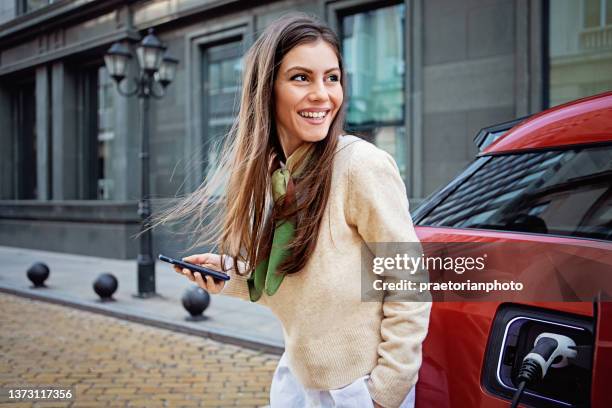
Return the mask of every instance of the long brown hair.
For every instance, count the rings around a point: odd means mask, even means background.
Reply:
[[[194,192],[187,195],[177,204],[153,217],[155,225],[187,219],[197,239],[190,249],[204,245],[216,244],[221,255],[229,255],[248,264],[247,274],[255,268],[259,262],[269,256],[275,220],[295,216],[297,220],[295,238],[289,246],[292,255],[277,268],[277,273],[295,273],[303,268],[314,249],[330,192],[334,155],[339,137],[343,132],[345,104],[341,106],[324,139],[314,144],[313,157],[296,182],[297,206],[287,210],[278,203],[273,203],[271,196],[271,174],[278,166],[283,154],[274,121],[274,81],[283,58],[295,46],[320,40],[327,42],[334,50],[339,63],[341,85],[346,96],[345,75],[338,39],[331,29],[311,16],[301,13],[293,13],[280,18],[267,27],[246,53],[243,64],[242,89],[239,112],[224,142],[217,169]],[[224,189],[225,193],[215,200],[215,194]],[[233,267],[238,270],[236,262]]]

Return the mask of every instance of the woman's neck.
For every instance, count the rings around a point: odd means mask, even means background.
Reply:
[[[281,140],[281,146],[286,160],[305,142],[301,140],[294,140],[290,142],[285,141]]]

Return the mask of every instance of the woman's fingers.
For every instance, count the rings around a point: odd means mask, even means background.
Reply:
[[[195,278],[196,283],[203,289],[208,290],[207,287],[207,285],[202,276],[199,272],[194,272],[193,274]]]
[[[196,254],[183,258],[183,261],[200,265],[205,264],[216,265],[220,265],[220,257],[218,254],[208,253],[202,254]]]
[[[224,282],[216,283],[212,277],[208,275],[203,276],[198,272],[194,272],[195,281],[198,285],[198,286],[207,291],[214,294],[219,293],[224,286]]]
[[[225,281],[221,280],[217,280],[210,276],[206,276],[207,281],[210,293],[220,293],[223,288],[225,284]]]
[[[195,282],[198,286],[207,291],[211,293],[215,294],[220,292],[224,286],[224,282],[222,281],[217,282],[215,279],[208,275],[202,276],[201,272],[194,272],[186,268],[182,268],[174,266],[175,271],[181,274],[186,276],[190,281]]]
[[[182,270],[182,274],[186,276],[192,282],[196,280],[194,276],[194,273],[190,270],[186,268],[183,268]]]
[[[176,265],[172,265],[172,267],[174,270],[176,272],[182,275],[185,275],[185,269],[184,269],[181,267]]]
[[[182,258],[183,261],[195,264],[200,264],[205,263],[208,257],[207,254],[195,254]]]
[[[173,269],[178,273],[186,276],[190,281],[194,282],[203,289],[211,293],[219,293],[223,289],[225,282],[221,280],[218,281],[208,275],[202,276],[202,274],[198,272],[194,272],[189,269],[180,267],[176,265],[172,265]],[[221,270],[220,259],[220,255],[212,253],[206,253],[202,254],[197,254],[182,258],[183,261],[206,267],[213,269]]]

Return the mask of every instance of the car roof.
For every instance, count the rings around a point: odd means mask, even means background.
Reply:
[[[511,129],[504,135],[484,149],[479,155],[485,155],[537,149],[542,149],[594,143],[612,142],[612,91],[560,105],[542,112],[527,119]]]

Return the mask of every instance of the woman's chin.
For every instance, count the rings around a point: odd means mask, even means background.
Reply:
[[[300,136],[303,141],[312,143],[321,141],[322,140],[327,136],[328,130],[329,129],[324,129],[326,130],[320,130],[316,132],[302,133]]]

